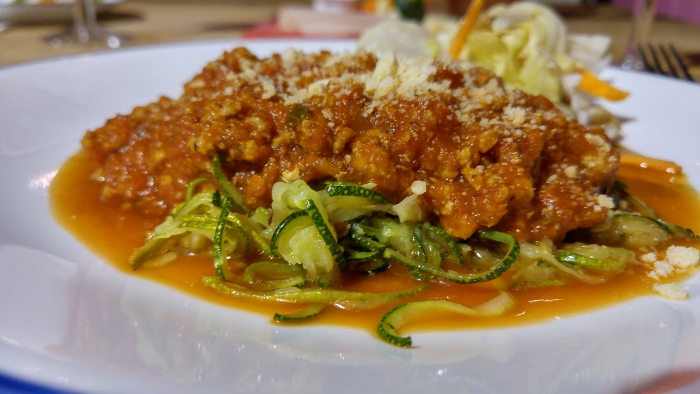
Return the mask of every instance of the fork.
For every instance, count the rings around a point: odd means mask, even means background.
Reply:
[[[641,55],[646,70],[654,73],[668,76],[684,80],[695,81],[688,71],[687,67],[684,63],[682,58],[676,49],[672,44],[668,44],[668,46],[648,44],[645,49],[641,45],[637,48]]]

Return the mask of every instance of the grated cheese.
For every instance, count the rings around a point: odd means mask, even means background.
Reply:
[[[681,300],[689,298],[689,295],[682,285],[674,283],[667,283],[663,284],[657,283],[653,285],[653,289],[665,298],[673,300]]]

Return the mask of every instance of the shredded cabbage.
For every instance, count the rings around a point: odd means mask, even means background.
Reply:
[[[490,70],[502,79],[507,88],[520,89],[530,94],[543,95],[559,106],[562,111],[588,127],[599,126],[604,128],[609,137],[617,139],[620,133],[620,122],[597,103],[597,98],[583,92],[577,88],[580,77],[578,70],[583,68],[595,73],[602,71],[610,62],[611,58],[608,52],[611,42],[609,36],[569,34],[563,20],[549,7],[538,2],[520,1],[512,4],[498,4],[485,11],[468,37],[460,54],[460,59]],[[404,57],[441,56],[445,54],[456,34],[458,21],[453,18],[442,15],[427,15],[420,27],[414,23],[391,20],[375,26],[363,33],[357,44],[358,49],[375,53],[392,52]]]

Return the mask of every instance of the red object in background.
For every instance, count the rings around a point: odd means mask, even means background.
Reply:
[[[664,0],[657,2],[656,14],[662,16],[689,22],[700,24],[700,0]],[[636,0],[614,0],[614,4],[621,7],[632,8]]]
[[[357,38],[366,29],[387,19],[387,16],[363,13],[355,11],[341,12],[318,11],[310,7],[290,5],[279,7],[274,20],[254,27],[243,33],[243,38],[261,38],[284,37],[297,38],[301,37],[312,38],[334,38],[338,39],[349,38]]]
[[[242,33],[242,38],[247,39],[283,38],[302,38],[304,36],[297,32],[285,31],[279,28],[278,24],[273,20],[255,26],[247,30]]]

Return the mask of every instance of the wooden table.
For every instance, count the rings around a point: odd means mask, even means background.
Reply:
[[[119,4],[100,14],[100,23],[106,28],[129,38],[125,46],[139,46],[160,43],[241,37],[242,32],[254,25],[271,20],[281,0],[238,0],[226,2],[213,0],[184,1],[170,0],[130,0]],[[26,62],[96,50],[93,48],[71,47],[55,48],[43,39],[68,27],[60,24],[36,24],[32,25],[11,26],[0,34],[0,67]],[[564,16],[571,32],[607,34],[613,38],[611,52],[615,61],[620,61],[624,55],[625,40],[630,31],[629,12],[609,5],[603,5],[570,13]],[[694,64],[691,72],[700,81],[700,25],[696,25],[660,18],[655,26],[654,41],[662,43],[671,42]],[[291,2],[305,4],[308,0],[296,0]]]
[[[228,3],[190,1],[192,2],[131,0],[119,4],[100,14],[98,20],[103,27],[111,31],[127,37],[124,47],[163,43],[239,37],[243,30],[255,24],[270,20],[275,14],[275,1],[242,2]],[[52,24],[12,26],[4,32],[0,33],[0,66],[8,65],[30,61],[85,52],[98,49],[77,46],[57,48],[50,45],[46,40],[48,36],[65,30],[70,25]]]

